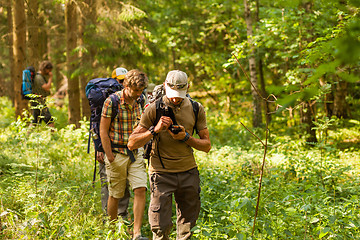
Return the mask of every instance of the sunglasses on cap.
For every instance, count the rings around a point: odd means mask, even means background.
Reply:
[[[167,82],[166,83],[170,88],[175,89],[182,89],[186,87],[187,87],[187,83],[179,84],[174,84]]]

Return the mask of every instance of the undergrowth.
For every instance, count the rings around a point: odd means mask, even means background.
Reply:
[[[92,178],[94,164],[93,153],[87,154],[88,122],[83,120],[77,130],[72,124],[52,130],[43,125],[31,128],[26,120],[9,121],[1,117],[0,122],[0,239],[125,239],[130,237],[124,228],[118,229],[111,226],[105,221],[101,208],[99,179],[97,175],[93,189]],[[326,135],[319,136],[325,131],[318,125],[319,143],[309,147],[302,139],[294,140],[289,134],[280,134],[276,131],[271,132],[263,182],[259,212],[255,227],[254,239],[357,239],[360,233],[360,207],[359,167],[360,157],[358,146],[360,122],[354,120],[350,121],[337,120],[326,128]],[[194,151],[201,175],[201,194],[202,206],[197,225],[194,229],[194,239],[251,239],[258,188],[258,180],[263,149],[250,134],[243,129],[239,122],[232,118],[218,120],[210,115],[208,124],[213,147],[209,154]],[[143,230],[144,235],[151,237],[150,228],[145,215]],[[2,106],[2,110],[7,117],[13,117],[12,111]],[[170,237],[175,240],[175,230]],[[261,137],[261,130],[254,130]]]

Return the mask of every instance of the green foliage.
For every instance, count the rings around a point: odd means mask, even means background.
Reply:
[[[15,110],[12,106],[11,100],[6,97],[0,97],[0,108],[2,118],[1,116],[0,120],[0,129],[1,129],[8,126],[12,121],[15,114]]]
[[[259,21],[254,21],[254,35],[252,40],[257,47],[256,58],[262,60],[266,91],[276,96],[281,107],[269,106],[274,113],[270,127],[269,149],[265,169],[260,206],[254,237],[260,239],[356,239],[359,234],[359,153],[360,121],[327,116],[324,105],[332,102],[326,97],[334,93],[340,82],[349,82],[347,99],[353,119],[358,119],[359,91],[359,0],[269,1],[264,0],[259,4]],[[206,92],[207,100],[199,99],[207,107],[208,123],[213,148],[209,155],[196,151],[202,179],[202,209],[198,224],[194,230],[196,239],[250,239],[258,188],[258,177],[263,151],[261,144],[241,125],[249,126],[252,118],[250,85],[239,66],[231,57],[232,50],[247,71],[249,51],[241,1],[215,1],[211,0],[189,1],[150,1],[122,2],[109,0],[98,5],[98,18],[94,20],[86,19],[83,45],[73,50],[84,54],[79,68],[70,75],[88,77],[109,76],[115,66],[143,69],[148,75],[151,82],[162,83],[169,69],[182,69],[188,73],[192,91]],[[56,129],[52,133],[45,125],[29,128],[30,114],[26,112],[23,119],[15,119],[11,101],[0,98],[0,207],[1,239],[34,239],[61,238],[108,239],[125,238],[124,231],[116,232],[108,225],[102,223],[98,181],[95,189],[91,189],[92,155],[86,154],[88,122],[83,121],[79,129],[67,125],[67,107],[61,108],[49,104],[51,113],[56,117]],[[64,48],[63,1],[41,1],[38,16],[42,16],[40,30],[52,34],[42,45],[52,45],[50,54],[57,67],[63,66],[65,61]],[[6,16],[8,8],[0,8],[1,33],[4,37],[0,40],[1,50],[2,87],[9,83],[10,65],[7,37],[9,33]],[[314,105],[315,127],[318,143],[305,143],[304,126],[300,123],[299,104],[310,100]],[[76,1],[81,11],[80,16],[88,16],[83,8],[87,2]],[[256,135],[264,140],[264,131],[255,128]],[[149,225],[144,225],[144,231],[149,234]],[[255,3],[250,9],[255,13]]]
[[[125,232],[113,233],[109,224],[103,224],[102,210],[100,209],[99,182],[96,182],[96,189],[92,188],[92,155],[86,154],[88,130],[88,122],[83,122],[78,130],[72,125],[54,132],[42,125],[35,128],[29,128],[19,120],[6,128],[2,128],[0,172],[1,200],[2,237],[9,239],[19,239],[25,237],[33,239],[64,238],[82,238],[91,239],[95,237],[104,238],[109,235],[110,239],[121,238],[125,236]]]
[[[213,144],[221,146],[227,145],[231,145],[240,146],[247,149],[252,147],[255,141],[252,141],[252,137],[240,123],[238,117],[234,118],[224,113],[209,113],[207,117],[208,125],[209,130],[212,143]],[[241,119],[245,125],[249,123],[249,119]]]
[[[0,201],[1,237],[5,239],[50,239],[54,238],[67,239],[123,239],[129,237],[125,228],[117,229],[104,222],[100,199],[100,185],[98,177],[92,189],[93,154],[87,154],[88,122],[82,122],[81,127],[77,129],[72,125],[52,131],[43,125],[29,128],[26,121],[19,119],[0,128]],[[259,213],[256,221],[254,239],[356,239],[360,232],[360,205],[359,153],[360,121],[324,117],[316,122],[319,142],[310,149],[300,140],[293,140],[291,130],[273,127],[270,135],[268,152],[263,180]],[[199,166],[201,181],[201,212],[194,231],[194,239],[251,239],[252,228],[258,191],[258,181],[263,153],[262,147],[253,136],[245,130],[239,121],[223,114],[222,115],[210,114],[208,123],[212,141],[212,150],[207,154],[195,150],[196,160]],[[150,237],[150,229],[145,216],[143,232]],[[253,131],[263,140],[263,133],[258,129]],[[243,118],[244,124],[248,124],[249,119]],[[176,236],[173,230],[171,237]]]

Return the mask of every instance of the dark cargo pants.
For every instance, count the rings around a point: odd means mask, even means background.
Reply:
[[[177,222],[177,240],[190,239],[192,234],[191,229],[195,226],[200,210],[200,181],[198,169],[195,168],[188,171],[179,173],[154,173],[150,175],[150,180],[151,198],[149,210],[149,220],[153,234],[153,240],[168,239],[173,224],[171,220],[172,214],[172,195],[174,195],[176,204]]]
[[[101,198],[102,208],[105,214],[107,214],[107,205],[109,193],[108,188],[107,176],[106,171],[105,164],[103,163],[99,163],[99,172],[101,183]],[[118,210],[118,215],[127,220],[128,212],[128,207],[130,198],[129,185],[128,183],[125,190],[125,194],[123,198],[119,199]]]

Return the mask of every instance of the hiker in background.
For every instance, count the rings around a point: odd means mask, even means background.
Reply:
[[[123,83],[125,75],[128,71],[127,69],[120,67],[115,69],[114,69],[112,73],[112,78],[116,79],[122,86],[123,84]]]
[[[138,70],[130,70],[125,76],[123,83],[124,89],[115,93],[115,95],[118,99],[118,116],[112,121],[112,104],[114,103],[111,97],[107,98],[104,104],[100,124],[100,133],[101,141],[105,154],[105,159],[106,171],[108,175],[109,190],[108,207],[108,214],[111,221],[117,220],[117,208],[119,199],[123,197],[126,186],[127,179],[134,192],[134,199],[133,210],[134,216],[133,239],[137,239],[144,240],[149,238],[141,237],[141,227],[145,208],[147,181],[147,177],[144,160],[142,156],[143,152],[141,149],[132,152],[127,147],[128,139],[143,111],[140,101],[140,97],[143,91],[146,87],[148,83],[148,79],[146,75]]]
[[[178,70],[174,70],[169,72],[164,83],[165,95],[148,106],[142,116],[138,127],[134,130],[129,139],[128,148],[132,150],[139,148],[145,145],[150,139],[154,139],[153,149],[150,154],[149,176],[151,195],[149,210],[149,220],[153,234],[153,240],[168,239],[172,228],[172,195],[174,195],[177,211],[177,235],[176,239],[190,239],[192,234],[191,229],[195,226],[200,210],[200,179],[192,148],[205,152],[209,152],[211,148],[211,144],[206,122],[206,116],[203,105],[198,104],[199,107],[196,118],[192,100],[185,96],[189,87],[186,73]],[[191,137],[195,128],[200,138]],[[158,116],[158,109],[162,107],[164,115]]]
[[[108,188],[108,184],[106,170],[104,160],[104,152],[98,151],[97,150],[97,154],[96,158],[99,163],[99,172],[101,183],[101,200],[102,208],[105,213],[107,213],[107,205],[109,194]],[[128,216],[128,209],[130,197],[130,193],[129,188],[127,183],[124,195],[125,196],[119,199],[118,208],[118,215],[122,217],[125,221]],[[114,69],[112,73],[112,78],[116,79],[120,84],[122,84],[124,80],[125,75],[128,71],[127,69],[119,67],[119,68]]]
[[[43,120],[49,127],[54,127],[54,120],[46,104],[46,97],[50,95],[50,91],[52,82],[52,72],[53,66],[50,61],[42,61],[39,67],[39,73],[35,75],[33,86],[33,94],[37,94],[37,98],[31,101],[31,106],[33,118],[32,123],[35,124],[39,123]]]

